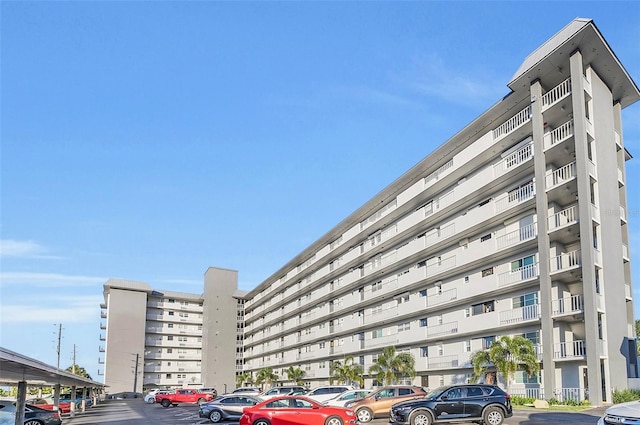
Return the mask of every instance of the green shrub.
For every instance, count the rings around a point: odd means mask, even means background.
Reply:
[[[591,406],[591,402],[588,400],[582,400],[580,403],[581,406]]]
[[[511,398],[511,403],[514,405],[522,406],[521,405],[533,404],[535,400],[535,398],[531,397],[527,397],[516,395],[512,395]]]
[[[560,403],[560,401],[554,397],[548,400],[549,405],[559,405]]]
[[[640,400],[640,390],[630,389],[626,389],[622,390],[613,390],[613,403],[616,404],[636,400]]]

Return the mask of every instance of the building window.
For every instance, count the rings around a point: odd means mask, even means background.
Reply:
[[[168,303],[175,303],[175,299],[168,299]]]
[[[404,322],[406,323],[399,324],[398,327],[398,332],[402,332],[405,331],[410,330],[410,322]]]
[[[171,373],[167,373],[166,375],[166,379],[172,379],[172,375]]]
[[[420,356],[423,357],[428,357],[428,347],[426,346],[422,346],[424,347],[420,347]]]
[[[493,275],[494,271],[494,269],[495,268],[491,267],[482,270],[482,277],[484,277],[488,276]]]
[[[470,280],[469,276],[465,276],[464,279],[464,283],[467,284],[471,281]]]
[[[464,352],[471,352],[471,340],[467,340],[465,341],[464,342]]]
[[[427,325],[427,318],[424,318],[420,319],[420,327],[426,327]]]
[[[491,233],[486,235],[485,235],[480,238],[480,241],[483,242],[484,242],[491,239],[492,237]]]
[[[529,293],[521,296],[512,298],[512,304],[513,308],[526,307],[524,306],[538,305],[538,295],[537,291],[532,293]]]
[[[173,316],[174,315],[174,311],[170,311],[169,310],[168,315]]]
[[[174,326],[174,324],[173,323],[169,323],[168,326],[168,328],[173,328]]]
[[[379,329],[372,331],[372,339],[381,338],[383,335],[382,329]]]
[[[173,340],[173,336],[172,335],[168,335],[170,336],[167,336],[167,340],[172,341]]]
[[[494,311],[494,301],[492,300],[490,301],[478,304],[472,305],[472,315],[477,315],[492,312]]]
[[[427,295],[427,291],[425,288],[423,291],[422,289],[419,293],[421,297],[426,297]]]
[[[491,336],[487,337],[483,337],[482,339],[482,343],[483,349],[489,349],[495,340],[495,336]]]

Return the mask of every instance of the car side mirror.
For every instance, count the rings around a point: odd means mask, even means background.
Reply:
[[[319,405],[314,405],[313,404],[312,409],[319,409],[323,406]]]
[[[440,398],[442,399],[441,400],[445,401],[449,399],[449,398],[448,396],[444,396]]]

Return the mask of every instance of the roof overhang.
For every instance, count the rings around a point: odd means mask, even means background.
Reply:
[[[104,388],[105,384],[72,374],[37,360],[0,347],[0,385],[15,385],[20,382],[26,382],[28,386],[52,386],[58,384],[69,387],[74,386],[78,387],[99,388]]]

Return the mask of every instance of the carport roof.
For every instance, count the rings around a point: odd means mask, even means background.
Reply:
[[[1,347],[0,348],[0,385],[14,385],[22,381],[26,381],[28,386],[46,386],[59,384],[63,386],[89,387],[92,388],[103,388],[105,385],[99,382],[66,372],[55,367],[34,359]]]

